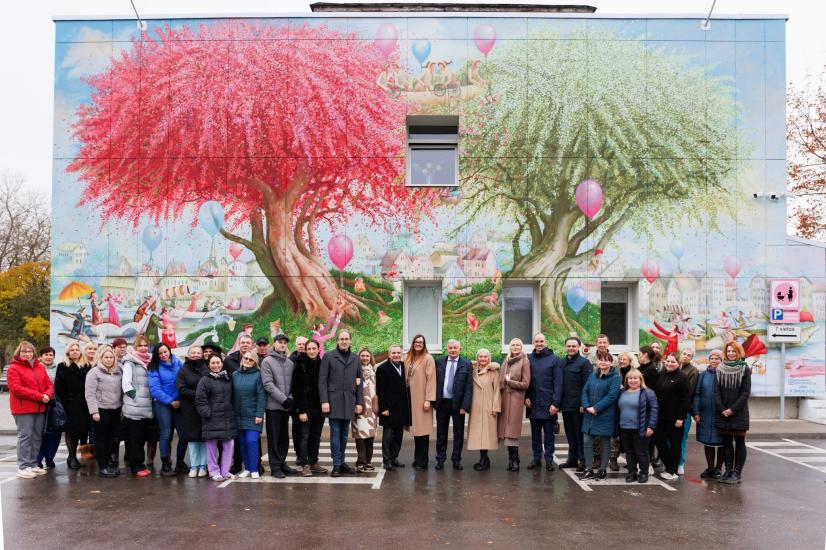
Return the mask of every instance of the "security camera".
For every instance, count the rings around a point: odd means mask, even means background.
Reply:
[[[769,195],[770,200],[771,200],[775,201],[779,199],[784,195],[780,194],[775,194],[773,193]]]
[[[754,194],[753,192],[753,198],[759,198],[759,194],[755,192]]]

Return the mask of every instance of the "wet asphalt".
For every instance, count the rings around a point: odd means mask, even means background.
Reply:
[[[56,470],[34,480],[15,479],[6,469],[0,487],[6,549],[202,548],[232,549],[273,548],[611,548],[769,548],[791,550],[825,547],[826,472],[751,449],[740,487],[699,480],[699,472],[705,467],[701,445],[690,442],[686,476],[670,484],[677,491],[669,491],[661,483],[625,485],[621,471],[612,484],[592,484],[588,492],[563,471],[527,471],[531,443],[524,437],[521,446],[522,469],[519,473],[506,472],[507,452],[503,449],[491,454],[492,470],[480,473],[471,469],[479,454],[465,451],[463,471],[433,470],[433,444],[431,440],[431,469],[416,473],[411,467],[413,441],[405,437],[401,459],[409,466],[396,472],[368,474],[373,484],[328,483],[271,483],[266,477],[257,482],[216,483],[205,478],[132,478],[123,467],[120,479],[99,479],[93,465],[72,473],[60,458]],[[820,450],[826,455],[826,439],[797,441]],[[4,457],[13,452],[13,439],[3,437],[0,448]],[[380,465],[380,448],[378,440],[373,464]],[[347,450],[355,451],[351,440]]]

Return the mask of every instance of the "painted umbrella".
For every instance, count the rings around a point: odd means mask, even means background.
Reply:
[[[94,290],[88,285],[79,281],[72,281],[61,290],[58,297],[61,300],[67,300],[89,295]]]

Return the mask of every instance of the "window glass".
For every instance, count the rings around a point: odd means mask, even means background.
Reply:
[[[534,309],[535,287],[526,285],[505,286],[504,291],[503,313],[504,331],[504,342],[505,346],[514,338],[519,338],[527,345],[531,344],[534,330]]]
[[[431,148],[411,146],[409,162],[411,163],[410,176],[410,184],[414,186],[456,186],[456,147]]]
[[[430,349],[440,348],[441,337],[440,332],[440,314],[441,288],[436,286],[416,286],[406,286],[404,298],[407,306],[406,331],[408,345],[415,334],[423,334]]]
[[[628,328],[628,319],[629,289],[626,287],[603,287],[601,294],[601,304],[600,308],[601,320],[601,332],[607,335],[612,345],[628,345],[629,341]]]

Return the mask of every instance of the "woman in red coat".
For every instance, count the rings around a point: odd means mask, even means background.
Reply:
[[[7,383],[10,395],[10,406],[17,428],[17,456],[18,468],[17,475],[22,478],[33,478],[47,473],[47,470],[37,467],[37,455],[40,448],[45,418],[46,405],[54,396],[54,388],[46,370],[36,357],[34,345],[23,340],[18,346],[7,370]]]

